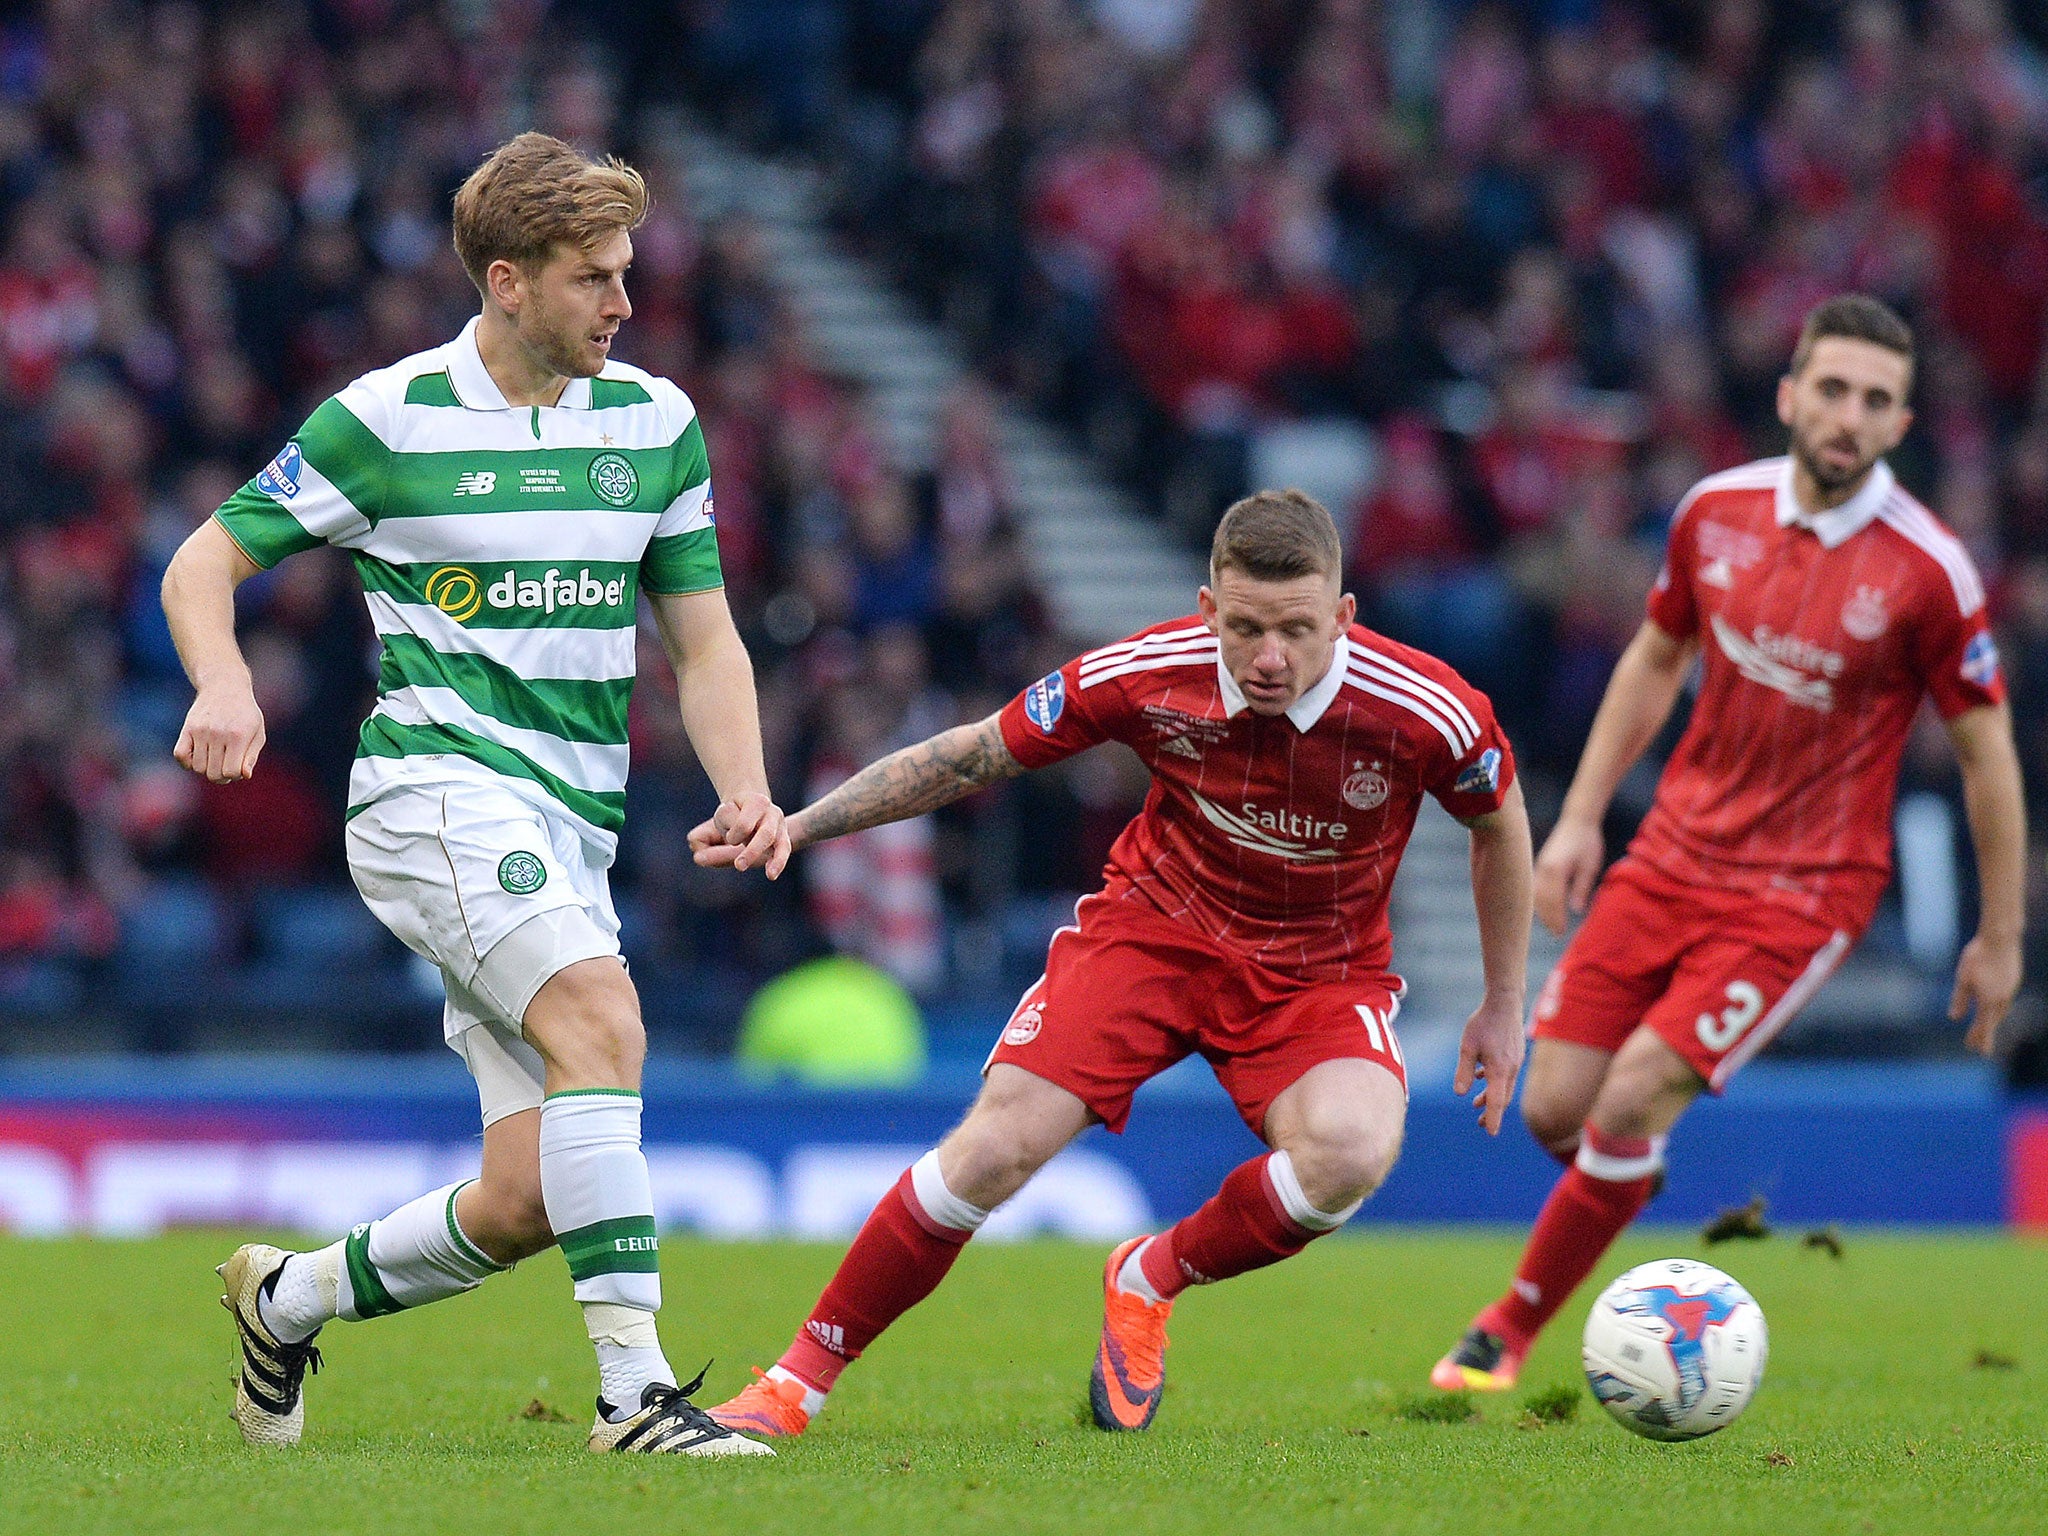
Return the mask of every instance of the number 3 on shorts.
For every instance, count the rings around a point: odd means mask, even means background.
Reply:
[[[1724,991],[1730,1004],[1717,1015],[1704,1012],[1698,1016],[1696,1031],[1699,1039],[1706,1048],[1717,1053],[1726,1051],[1758,1017],[1764,1006],[1764,997],[1760,989],[1750,982],[1739,980],[1728,984]]]

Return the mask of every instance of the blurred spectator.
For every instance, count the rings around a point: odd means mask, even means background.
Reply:
[[[963,393],[931,474],[911,481],[885,458],[857,391],[818,370],[774,283],[762,233],[741,217],[702,227],[675,146],[660,134],[636,141],[639,99],[578,24],[529,5],[211,8],[85,0],[12,17],[0,30],[0,842],[0,959],[115,966],[119,995],[147,999],[169,983],[160,957],[185,949],[178,987],[213,953],[293,970],[277,938],[325,909],[279,903],[281,890],[347,889],[339,835],[356,728],[374,692],[375,645],[346,555],[315,550],[249,582],[239,596],[242,635],[269,741],[250,783],[204,786],[169,763],[189,695],[155,596],[168,556],[325,396],[355,375],[446,339],[477,305],[447,237],[447,196],[489,147],[529,122],[641,165],[655,201],[635,240],[634,313],[621,355],[681,381],[703,413],[729,597],[756,653],[773,778],[786,802],[951,719],[933,672],[979,704],[1021,683],[1019,651],[1044,625],[1018,553],[986,395]],[[690,1018],[736,1021],[738,988],[825,946],[870,947],[921,992],[948,984],[947,930],[930,822],[872,835],[910,840],[907,859],[850,843],[852,916],[834,906],[831,855],[815,877],[813,924],[792,893],[695,872],[680,839],[711,794],[681,731],[665,660],[649,631],[633,717],[634,813],[615,879],[652,1019],[677,1013],[661,990],[678,966],[726,976],[727,994]],[[773,80],[773,131],[809,133],[833,84],[839,7],[808,1],[721,22],[724,56]],[[829,639],[862,658],[827,710],[816,706],[817,646]],[[342,1021],[368,995],[327,998]],[[232,1000],[232,971],[209,976]]]
[[[744,1066],[768,1073],[787,1074],[806,1083],[829,1086],[899,1084],[916,1081],[925,1063],[924,1027],[915,1003],[889,976],[856,958],[839,957],[805,963],[764,986],[749,1003],[737,1041],[737,1057]]]

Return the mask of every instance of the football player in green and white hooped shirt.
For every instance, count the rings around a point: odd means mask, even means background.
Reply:
[[[178,761],[220,784],[254,772],[265,729],[234,634],[235,585],[293,553],[327,542],[352,551],[382,645],[380,688],[351,777],[346,838],[351,873],[372,911],[446,980],[446,1037],[477,1078],[484,1126],[481,1177],[429,1193],[312,1254],[248,1244],[221,1266],[243,1353],[234,1414],[252,1444],[296,1444],[313,1336],[330,1318],[367,1319],[454,1295],[559,1242],[599,1358],[600,1391],[592,1449],[766,1455],[767,1447],[724,1430],[689,1403],[657,1340],[658,1250],[639,1117],[644,1035],[605,880],[622,820],[638,597],[645,593],[678,680],[683,723],[730,817],[749,829],[748,861],[778,875],[790,848],[766,784],[752,669],[723,597],[703,437],[690,400],[671,382],[609,360],[611,339],[630,312],[623,281],[648,198],[640,176],[616,159],[596,164],[560,141],[528,132],[497,149],[455,197],[454,244],[482,295],[482,312],[454,341],[358,379],[315,411],[296,438],[182,546],[163,581],[166,615],[197,694],[176,748]]]

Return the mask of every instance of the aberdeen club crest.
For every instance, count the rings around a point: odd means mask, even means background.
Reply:
[[[1841,618],[1842,629],[1853,639],[1864,642],[1873,641],[1883,634],[1890,622],[1881,588],[1859,585],[1854,594],[1845,604]]]
[[[1362,762],[1355,762],[1351,773],[1343,781],[1340,793],[1346,803],[1360,810],[1372,810],[1382,805],[1388,799],[1389,783],[1380,770],[1381,764],[1375,763],[1369,767]]]

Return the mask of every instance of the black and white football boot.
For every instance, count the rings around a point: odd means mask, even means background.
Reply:
[[[285,1447],[298,1445],[302,1435],[304,1412],[302,1388],[307,1371],[318,1372],[322,1357],[312,1342],[318,1333],[290,1345],[277,1339],[262,1320],[258,1300],[263,1285],[293,1254],[268,1245],[250,1244],[238,1248],[216,1271],[226,1284],[221,1303],[235,1319],[239,1362],[233,1415],[246,1442],[252,1446]]]
[[[774,1456],[772,1447],[729,1430],[688,1399],[702,1385],[705,1374],[701,1371],[693,1381],[680,1387],[663,1383],[649,1384],[643,1392],[639,1411],[614,1423],[608,1416],[618,1410],[601,1397],[597,1401],[597,1415],[587,1444],[592,1451],[665,1453],[695,1456]]]

